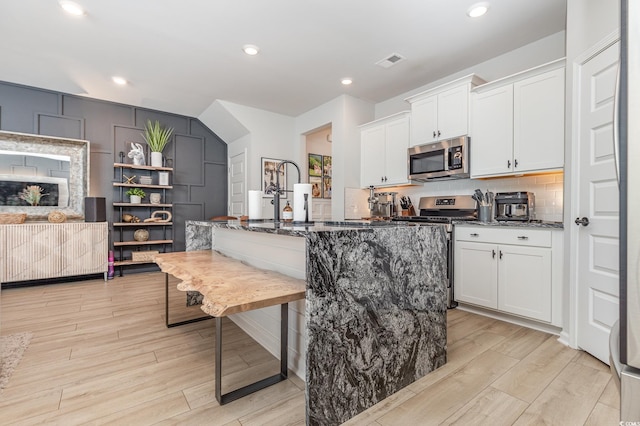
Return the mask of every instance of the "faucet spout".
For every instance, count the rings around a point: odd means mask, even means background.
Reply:
[[[298,173],[298,183],[301,183],[301,174],[299,166],[294,162],[290,160],[284,160],[277,164],[275,171],[276,177],[276,188],[273,192],[274,196],[272,203],[274,207],[274,219],[275,223],[280,222],[280,195],[286,192],[290,192],[286,188],[282,189],[280,187],[280,181],[279,177],[280,169],[286,164],[292,164],[296,169]]]

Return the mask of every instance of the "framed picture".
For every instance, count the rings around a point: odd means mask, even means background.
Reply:
[[[332,177],[330,176],[324,176],[323,179],[323,198],[329,199],[331,198],[332,190]]]
[[[332,157],[330,156],[323,156],[323,176],[332,176]]]
[[[308,154],[308,162],[309,176],[313,176],[322,177],[322,170],[323,164],[322,155],[316,154]]]
[[[282,160],[267,158],[262,157],[261,161],[262,185],[263,197],[267,197],[272,198],[275,190],[277,189],[276,184],[276,167]],[[284,190],[287,188],[286,179],[286,164],[280,170],[279,175],[280,173],[279,179],[280,189]],[[279,198],[286,198],[286,193],[281,193]]]
[[[322,177],[318,177],[312,176],[310,177],[309,178],[309,182],[312,186],[312,197],[315,198],[322,198]]]

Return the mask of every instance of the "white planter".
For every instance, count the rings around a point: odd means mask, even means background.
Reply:
[[[139,196],[134,195],[130,195],[130,202],[133,204],[141,204],[141,197]]]
[[[151,166],[154,167],[162,167],[162,152],[151,152]]]

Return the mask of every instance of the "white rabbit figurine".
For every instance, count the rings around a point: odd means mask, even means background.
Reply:
[[[131,143],[131,149],[128,154],[128,157],[133,159],[133,164],[136,165],[145,165],[145,158],[143,148],[141,144],[137,143]]]

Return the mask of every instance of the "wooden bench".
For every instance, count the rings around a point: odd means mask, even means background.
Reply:
[[[166,284],[169,274],[182,280],[177,289],[184,291],[199,291],[203,296],[202,311],[216,318],[216,358],[215,362],[216,400],[222,405],[287,379],[288,375],[288,302],[305,298],[306,282],[298,279],[273,271],[259,269],[211,250],[159,254],[155,256],[155,261],[166,275]],[[221,389],[222,318],[223,316],[281,304],[281,342],[280,373],[245,386],[223,395]]]

